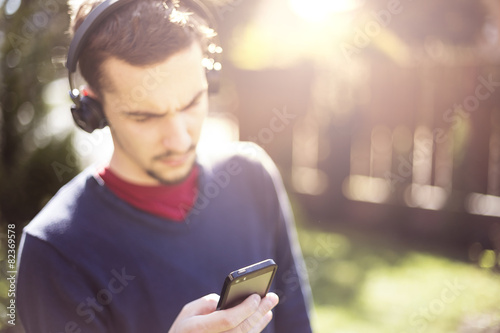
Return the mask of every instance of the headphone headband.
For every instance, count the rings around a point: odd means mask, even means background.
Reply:
[[[68,53],[66,66],[70,73],[74,73],[76,70],[79,56],[83,47],[86,43],[86,41],[90,35],[101,22],[113,12],[127,4],[132,2],[135,0],[106,0],[100,4],[90,12],[76,32],[70,45]],[[215,19],[210,11],[202,2],[195,0],[185,0],[182,2],[187,2],[189,8],[194,10],[198,9],[205,17],[208,21],[209,26],[215,30]]]
[[[100,103],[87,96],[82,97],[80,91],[76,89],[73,75],[76,71],[79,57],[89,37],[99,24],[114,11],[137,0],[106,0],[94,8],[87,16],[77,30],[69,47],[66,65],[68,72],[70,90],[69,94],[74,104],[71,108],[73,116],[78,126],[88,132],[92,132],[95,128],[102,128],[107,124]],[[207,67],[209,81],[213,81],[213,85],[209,83],[209,92],[215,92],[218,88],[217,75],[220,69],[220,63],[216,60],[222,49],[219,47],[209,47],[208,52],[212,54],[213,59],[209,62],[211,67]],[[210,28],[216,29],[216,25],[215,18],[207,7],[200,0],[182,0],[183,3],[187,3],[187,7],[205,18]],[[174,6],[179,2],[175,0],[171,0]],[[213,74],[210,73],[214,68]]]
[[[68,53],[66,67],[73,74],[76,70],[79,56],[83,47],[86,43],[86,41],[95,28],[112,12],[135,0],[106,0],[91,11],[77,30],[70,45]]]

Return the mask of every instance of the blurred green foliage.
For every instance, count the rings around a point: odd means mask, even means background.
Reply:
[[[58,57],[65,52],[68,41],[65,34],[68,24],[68,10],[65,0],[22,0],[5,0],[0,2],[0,166],[0,250],[0,329],[5,326],[5,305],[8,300],[7,296],[8,284],[6,279],[7,231],[7,224],[16,224],[16,239],[18,247],[22,229],[38,212],[61,186],[72,178],[79,171],[75,167],[61,175],[56,172],[53,165],[55,161],[76,160],[72,147],[72,138],[69,134],[63,137],[53,137],[48,133],[47,116],[51,111],[42,96],[46,85],[65,74]]]
[[[405,248],[393,241],[379,239],[364,235],[351,233],[343,234],[300,228],[299,236],[311,284],[315,306],[314,324],[316,333],[345,332],[362,333],[366,332],[375,333],[413,333],[422,332],[431,333],[464,332],[473,333],[500,332],[500,275],[492,270],[478,267],[475,263],[456,262],[450,259],[427,253],[416,252]]]
[[[46,202],[61,186],[75,175],[77,170],[65,174],[63,179],[59,179],[52,165],[55,160],[67,160],[68,156],[73,154],[71,147],[71,137],[43,139],[49,136],[45,125],[46,117],[50,111],[42,97],[44,86],[64,74],[59,63],[55,62],[57,50],[68,43],[64,32],[68,25],[67,5],[64,1],[48,0],[25,0],[16,12],[10,15],[6,14],[7,7],[12,6],[15,0],[4,1],[0,14],[0,29],[3,42],[1,49],[1,63],[0,72],[2,79],[0,94],[0,156],[0,217],[3,226],[7,223],[16,223],[19,229],[37,213]]]

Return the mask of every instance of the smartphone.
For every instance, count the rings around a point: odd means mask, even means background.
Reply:
[[[217,306],[217,310],[221,310],[233,307],[239,304],[252,294],[259,294],[263,298],[268,292],[276,272],[278,266],[272,259],[268,259],[239,269],[230,273],[226,278],[224,282],[219,301]]]

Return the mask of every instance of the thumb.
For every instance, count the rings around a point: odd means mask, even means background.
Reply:
[[[169,333],[179,332],[183,331],[188,332],[196,332],[196,330],[192,330],[187,329],[191,318],[212,313],[216,310],[216,308],[219,298],[218,294],[209,294],[184,305],[184,306],[174,321],[171,328],[170,327]]]
[[[185,305],[182,311],[181,310],[181,315],[189,317],[193,316],[210,314],[215,311],[220,297],[216,294],[209,294],[193,301]]]

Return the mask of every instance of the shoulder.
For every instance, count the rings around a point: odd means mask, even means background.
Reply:
[[[268,207],[269,210],[273,210],[281,199],[285,198],[286,192],[278,169],[270,157],[262,148],[255,144],[250,142],[235,142],[222,147],[218,147],[216,152],[205,152],[199,155],[199,164],[201,167],[201,174],[200,193],[208,197],[216,197],[220,192],[225,192],[226,196],[219,196],[220,199],[224,198],[228,202],[232,202],[231,200],[245,201],[249,207],[252,203],[256,207]]]
[[[232,176],[243,173],[246,177],[269,178],[279,178],[279,173],[276,166],[268,154],[259,146],[252,142],[233,142],[222,146],[218,146],[217,149],[202,152],[198,154],[198,161],[206,173],[213,174],[225,172]]]
[[[28,225],[24,228],[24,232],[42,240],[48,240],[53,235],[63,234],[67,232],[75,218],[82,210],[82,206],[92,197],[89,193],[92,189],[99,186],[96,180],[93,176],[94,168],[90,167],[83,171],[60,189],[50,200]]]

